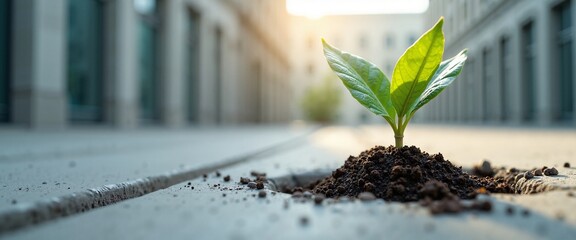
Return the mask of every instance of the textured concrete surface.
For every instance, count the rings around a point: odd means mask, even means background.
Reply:
[[[10,131],[0,134],[0,151],[3,156],[0,160],[0,213],[18,204],[26,204],[53,197],[57,197],[111,184],[117,184],[163,174],[196,169],[224,162],[249,153],[262,150],[310,132],[309,128],[298,129],[284,127],[262,127],[195,129],[172,131],[151,130],[118,132],[107,130],[94,130],[59,132],[32,132]]]
[[[327,127],[315,133],[296,147],[275,154],[220,170],[222,175],[217,178],[213,172],[206,180],[199,178],[183,182],[156,192],[84,213],[45,223],[1,236],[10,239],[156,239],[160,238],[185,239],[320,239],[331,237],[338,239],[399,239],[568,239],[576,235],[576,215],[573,210],[576,206],[576,192],[572,190],[562,190],[530,195],[493,195],[494,210],[490,213],[469,212],[457,215],[432,216],[424,209],[414,204],[388,203],[382,201],[368,202],[347,202],[332,204],[326,201],[320,207],[311,202],[299,203],[286,194],[267,192],[266,198],[258,198],[258,190],[252,190],[238,184],[239,177],[248,177],[251,170],[264,171],[272,178],[317,170],[328,170],[340,166],[349,154],[354,155],[379,141],[393,142],[385,136],[387,129],[375,126],[358,128],[340,127]],[[571,130],[511,129],[499,134],[500,129],[461,127],[457,128],[416,126],[410,133],[421,141],[423,149],[429,152],[443,152],[455,164],[470,165],[485,158],[490,158],[494,165],[516,166],[517,162],[528,168],[544,164],[548,166],[559,165],[560,177],[541,177],[542,181],[559,182],[565,186],[574,186],[574,169],[562,168],[560,164],[576,157],[570,144],[575,133]],[[513,159],[527,155],[533,157],[525,163]],[[475,149],[459,148],[465,145],[473,145],[462,141],[477,143]],[[490,146],[492,151],[481,152],[482,146]],[[230,174],[232,181],[224,182],[222,177]],[[558,156],[553,160],[539,156]],[[524,145],[517,148],[501,148],[516,145]],[[468,156],[461,162],[458,156]],[[524,149],[533,153],[516,152]],[[559,153],[547,152],[552,148]],[[510,139],[511,134],[519,137]],[[552,141],[562,141],[556,145]],[[550,136],[546,141],[543,136]]]

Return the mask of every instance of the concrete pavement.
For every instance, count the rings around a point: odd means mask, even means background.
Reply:
[[[386,128],[378,126],[364,126],[359,128],[341,127],[327,127],[302,140],[298,146],[220,170],[223,175],[230,175],[234,181],[226,182],[212,174],[206,180],[199,178],[189,181],[194,190],[187,186],[188,181],[133,199],[109,206],[13,232],[2,237],[18,239],[100,239],[104,238],[121,239],[193,238],[198,239],[292,239],[296,238],[313,239],[332,237],[339,239],[423,238],[473,239],[494,238],[502,239],[509,238],[540,239],[545,238],[568,238],[576,233],[576,215],[572,210],[576,205],[576,198],[569,196],[571,189],[532,195],[493,195],[494,211],[488,214],[466,213],[455,216],[431,216],[419,206],[379,201],[367,203],[351,202],[315,206],[312,202],[298,203],[285,194],[268,192],[266,198],[257,198],[257,191],[236,184],[239,178],[248,176],[251,170],[265,171],[271,178],[320,169],[332,169],[341,165],[348,155],[356,155],[360,151],[377,143],[386,145],[393,142]],[[468,166],[488,157],[494,165],[528,167],[544,165],[558,167],[561,177],[538,177],[540,181],[560,184],[569,188],[576,186],[574,168],[562,168],[563,162],[576,158],[572,144],[576,139],[576,131],[570,130],[514,129],[501,129],[466,127],[453,128],[436,126],[415,126],[407,135],[406,144],[413,142],[430,153],[441,152],[454,163]],[[243,132],[245,137],[231,138],[231,144],[248,141],[256,129]],[[126,160],[132,153],[137,159],[142,156],[131,150],[126,152]],[[204,152],[208,157],[221,155],[213,150]],[[179,168],[178,164],[165,165],[158,163],[158,167]],[[155,167],[142,175],[159,174]],[[171,152],[173,148],[158,146],[162,151]],[[268,128],[266,136],[277,136]],[[514,209],[513,215],[506,212],[510,206]],[[497,148],[497,146],[519,146],[515,148]],[[11,191],[1,192],[10,198]],[[527,156],[533,156],[529,160],[519,161]],[[529,210],[529,216],[523,216],[524,210]],[[101,159],[116,155],[101,155]],[[491,151],[483,151],[483,147],[489,147]],[[476,146],[471,149],[463,146]],[[36,199],[44,198],[38,194]],[[232,151],[228,154],[238,154]]]

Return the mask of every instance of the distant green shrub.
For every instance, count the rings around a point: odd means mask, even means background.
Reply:
[[[307,120],[323,123],[329,123],[336,120],[338,110],[341,103],[341,94],[340,90],[336,84],[336,75],[330,74],[325,77],[321,83],[310,86],[305,92],[301,100],[301,108]]]

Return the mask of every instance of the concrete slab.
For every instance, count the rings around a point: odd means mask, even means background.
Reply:
[[[324,138],[334,141],[335,137],[346,135],[352,131],[340,128],[328,128],[319,131],[297,148],[272,156],[221,170],[222,176],[217,178],[212,174],[205,180],[201,178],[186,182],[144,196],[92,211],[25,229],[3,236],[10,239],[100,239],[104,238],[121,239],[155,239],[168,237],[172,239],[319,239],[329,238],[340,239],[381,239],[385,238],[424,239],[568,239],[576,235],[576,216],[572,210],[576,205],[576,198],[569,196],[567,191],[559,191],[543,194],[515,196],[507,195],[495,195],[490,198],[494,204],[493,213],[480,213],[472,212],[455,215],[431,216],[425,209],[413,204],[387,203],[382,201],[366,202],[344,202],[333,204],[326,202],[320,207],[311,202],[299,203],[286,194],[267,192],[266,198],[258,198],[258,190],[251,190],[237,183],[239,177],[245,177],[253,170],[264,171],[271,177],[304,172],[316,169],[332,169],[342,164],[350,150],[359,144],[345,137],[340,142],[342,147],[336,151],[328,150],[329,143],[320,140]],[[222,175],[231,175],[232,182],[224,182]]]
[[[116,184],[162,174],[200,168],[229,161],[234,158],[247,154],[260,151],[306,134],[312,129],[308,128],[297,129],[281,126],[260,127],[194,129],[171,131],[150,130],[117,132],[109,130],[93,130],[58,132],[24,132],[10,131],[0,134],[0,151],[3,155],[0,159],[0,213],[20,204],[28,204],[54,197],[62,196],[110,184]]]

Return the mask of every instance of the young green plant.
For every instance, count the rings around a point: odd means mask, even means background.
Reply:
[[[390,125],[394,131],[395,145],[398,149],[403,146],[404,131],[417,110],[441,93],[447,86],[451,84],[460,73],[467,58],[467,49],[463,50],[454,57],[448,60],[442,61],[444,49],[443,18],[441,17],[437,23],[420,37],[413,45],[409,47],[399,59],[393,71],[391,82],[377,66],[357,56],[342,51],[330,45],[322,38],[324,53],[329,65],[357,101],[376,115],[382,116]]]

